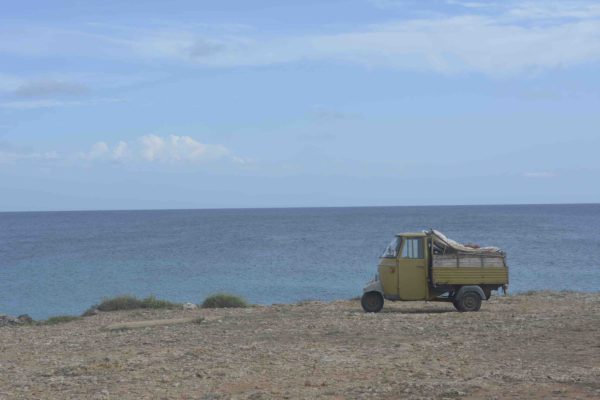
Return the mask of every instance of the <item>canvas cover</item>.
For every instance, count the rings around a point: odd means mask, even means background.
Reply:
[[[433,239],[433,266],[436,267],[505,267],[505,253],[497,247],[481,247],[477,248],[465,245],[448,238],[440,232],[435,230],[426,232],[431,235]]]
[[[476,248],[467,246],[448,238],[443,234],[436,230],[432,230],[427,233],[430,233],[433,239],[434,244],[443,254],[454,253],[465,253],[475,255],[499,255],[504,253],[497,247],[482,247]]]

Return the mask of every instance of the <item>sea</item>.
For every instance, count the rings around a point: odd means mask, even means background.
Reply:
[[[434,228],[458,241],[497,246],[506,251],[510,274],[509,293],[536,290],[598,291],[600,287],[600,204],[579,204],[575,205],[535,205],[309,208],[113,211],[35,212],[0,213],[0,313],[12,315],[27,314],[38,320],[54,315],[79,314],[104,298],[125,294],[143,297],[151,295],[171,301],[201,303],[206,296],[218,292],[227,292],[245,297],[249,302],[259,304],[289,303],[307,300],[324,300],[347,299],[361,295],[364,284],[375,274],[379,256],[396,233]]]

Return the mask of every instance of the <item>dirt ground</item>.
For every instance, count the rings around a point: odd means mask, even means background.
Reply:
[[[393,399],[418,398],[445,399],[600,398],[600,293],[543,293],[491,298],[478,313],[459,313],[448,303],[387,303],[380,314],[364,314],[358,301],[308,302],[292,305],[259,306],[246,309],[133,311],[104,313],[77,321],[49,326],[13,326],[0,328],[0,399],[221,399],[238,398],[261,399],[345,399],[362,398]],[[205,318],[200,322],[110,331],[102,328],[113,323],[196,316]]]

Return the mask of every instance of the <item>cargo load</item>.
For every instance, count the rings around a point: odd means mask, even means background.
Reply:
[[[465,245],[448,238],[440,232],[435,230],[431,230],[425,233],[430,235],[432,239],[432,267],[482,267],[506,267],[505,257],[506,253],[497,247],[482,247],[471,245]]]

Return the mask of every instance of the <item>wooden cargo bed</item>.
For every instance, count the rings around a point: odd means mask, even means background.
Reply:
[[[458,254],[435,255],[433,256],[431,272],[433,285],[455,284],[459,284],[463,285],[468,284],[508,284],[508,268],[506,265],[504,255],[500,253],[496,254]]]

